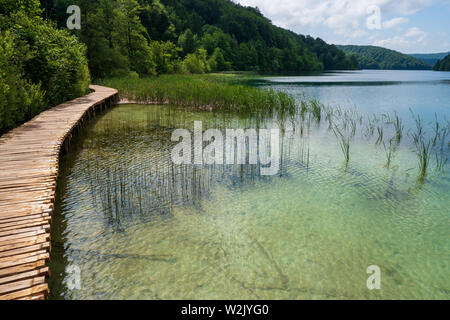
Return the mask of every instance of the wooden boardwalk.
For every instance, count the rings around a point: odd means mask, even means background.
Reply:
[[[0,300],[11,299],[44,299],[48,296],[49,290],[46,279],[49,275],[49,268],[45,265],[49,258],[50,244],[50,227],[58,170],[59,153],[67,147],[73,132],[92,111],[101,108],[105,108],[117,102],[118,97],[117,90],[98,86],[90,86],[95,92],[88,95],[60,105],[43,112],[30,121],[0,137]]]

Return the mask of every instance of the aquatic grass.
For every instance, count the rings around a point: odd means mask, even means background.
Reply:
[[[273,111],[293,113],[297,111],[297,103],[294,97],[284,92],[271,89],[262,89],[239,84],[216,80],[216,77],[210,77],[203,75],[164,75],[159,77],[137,78],[132,77],[107,79],[99,81],[104,85],[117,88],[122,99],[145,104],[170,104],[176,106],[188,107],[197,110],[220,111],[229,111],[247,114],[261,113],[270,115]]]
[[[432,146],[435,147],[437,142],[440,137],[441,132],[439,120],[438,122],[437,118],[437,114],[435,114],[435,118],[433,130],[434,130],[434,136],[432,142]]]
[[[315,119],[319,122],[321,121],[322,104],[317,101],[319,100],[315,99],[312,99],[309,104],[310,110]]]
[[[420,139],[416,145],[416,154],[418,158],[419,168],[419,181],[423,181],[426,175],[428,167],[430,162],[431,152],[432,151],[431,146],[431,141],[426,142],[422,139]]]
[[[335,126],[333,130],[334,133],[338,139],[338,142],[345,159],[345,167],[347,167],[349,162],[350,156],[350,136],[346,137],[342,131],[336,126]]]
[[[413,141],[415,145],[419,144],[420,139],[422,139],[424,135],[424,128],[422,119],[418,116],[416,117],[412,111],[411,109],[412,118],[413,116],[416,128],[416,132],[412,133],[412,135]]]
[[[447,163],[448,159],[442,152],[435,151],[436,167],[436,171],[441,173],[444,174],[445,174],[445,167]]]
[[[404,127],[402,119],[400,118],[396,112],[394,114],[394,120],[390,122],[394,125],[394,127],[396,135],[397,143],[400,143],[403,135],[403,131]]]
[[[411,135],[415,148],[415,152],[418,158],[419,174],[418,180],[421,184],[424,181],[428,168],[433,150],[434,144],[433,139],[427,139],[425,135],[423,121],[420,116],[414,116],[411,110],[414,119],[415,125],[415,132],[412,132]]]
[[[396,149],[393,143],[393,139],[392,137],[389,141],[389,145],[387,148],[385,142],[383,142],[383,145],[386,157],[386,162],[385,167],[389,169],[391,165],[392,159]]]
[[[308,105],[306,101],[304,100],[303,99],[300,103],[300,108],[301,106],[300,110],[302,111],[300,111],[302,116],[306,115],[305,114],[308,110]]]
[[[380,145],[383,142],[384,128],[383,126],[377,126],[378,137],[376,141],[376,144]]]
[[[366,138],[370,138],[374,135],[375,129],[375,127],[377,123],[376,115],[371,116],[373,117],[368,116],[367,119],[367,124],[365,134]]]

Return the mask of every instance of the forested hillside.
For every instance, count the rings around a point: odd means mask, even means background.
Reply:
[[[346,56],[341,50],[318,39],[301,35],[276,27],[256,9],[244,7],[227,0],[47,0],[42,2],[45,17],[57,22],[59,27],[65,27],[67,17],[66,8],[73,4],[79,5],[82,11],[81,30],[73,32],[87,45],[90,70],[94,77],[104,77],[122,75],[134,72],[140,75],[146,75],[166,73],[200,73],[212,71],[227,71],[234,70],[272,72],[297,72],[330,69],[358,69],[356,60]]]
[[[450,71],[450,54],[443,58],[445,59],[440,60],[434,65],[433,70],[436,71]]]
[[[364,46],[347,45],[343,46],[337,46],[349,55],[355,55],[357,62],[362,69],[380,69],[403,70],[424,70],[431,69],[430,65],[411,56],[392,50],[380,47],[372,46]]]

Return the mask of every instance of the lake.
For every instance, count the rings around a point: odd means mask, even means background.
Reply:
[[[91,120],[73,141],[69,152],[61,158],[54,215],[52,220],[51,295],[54,299],[450,299],[450,243],[448,233],[450,229],[450,192],[449,164],[443,160],[449,156],[450,73],[423,71],[358,71],[333,73],[307,77],[263,77],[250,84],[290,92],[298,98],[315,98],[325,105],[318,114],[300,112],[288,116],[276,115],[264,119],[221,113],[188,111],[170,106],[128,104],[117,106]],[[170,157],[175,143],[170,139],[174,129],[183,128],[193,131],[195,121],[202,121],[203,128],[281,128],[280,144],[281,156],[279,173],[272,176],[260,175],[261,165],[176,165]],[[430,163],[425,176],[421,176],[416,139],[418,130],[423,140],[430,143]],[[381,290],[369,290],[367,267],[377,265],[381,271]],[[400,118],[401,136],[397,135],[395,110]],[[345,142],[349,143],[349,161],[345,157]],[[440,123],[436,130],[435,116]]]
[[[433,120],[436,114],[440,116],[445,116],[450,120],[450,72],[420,71],[365,70],[361,71],[330,72],[315,76],[291,77],[268,77],[251,82],[262,87],[274,87],[298,96],[316,97],[324,104],[349,108],[355,108],[364,113],[368,114],[375,113],[379,114],[391,112],[394,110],[406,120],[410,119],[411,110],[420,115],[427,121]]]

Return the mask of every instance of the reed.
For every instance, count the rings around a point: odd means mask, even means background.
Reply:
[[[383,144],[383,145],[386,157],[386,162],[385,167],[389,169],[390,168],[393,157],[394,154],[396,149],[394,144],[393,143],[393,139],[395,138],[391,138],[389,141],[389,146],[387,147],[384,141]]]
[[[404,127],[402,119],[400,118],[396,112],[395,112],[394,116],[394,120],[391,122],[394,126],[396,137],[397,143],[400,143],[403,135],[403,131]]]
[[[435,151],[436,165],[436,171],[437,171],[443,174],[445,173],[445,167],[447,163],[448,159],[442,152]]]
[[[321,121],[322,108],[322,104],[315,99],[313,99],[310,101],[309,108],[310,106],[310,111],[316,120],[319,122]]]
[[[384,127],[382,126],[377,126],[378,137],[376,141],[376,144],[380,145],[383,141],[384,131]]]
[[[254,87],[218,80],[220,78],[204,75],[164,75],[159,77],[137,78],[132,77],[107,79],[100,82],[104,85],[119,89],[121,98],[140,103],[153,104],[168,104],[200,110],[219,111],[229,111],[254,114],[259,113],[270,114],[274,112],[295,112],[298,106],[294,97],[286,93],[269,89],[259,89]]]
[[[347,167],[349,162],[350,156],[350,136],[346,137],[342,131],[336,126],[335,126],[333,131],[337,138],[338,138],[338,142],[342,152],[344,156],[345,162],[346,167]]]
[[[431,141],[426,142],[422,139],[419,139],[418,143],[416,145],[416,153],[418,158],[419,168],[419,181],[423,181],[426,175],[430,160],[432,148],[431,147]]]

